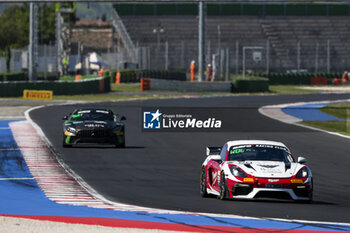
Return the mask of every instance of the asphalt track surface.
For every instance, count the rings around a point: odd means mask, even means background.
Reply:
[[[84,105],[75,105],[53,106],[37,109],[30,112],[30,116],[42,129],[66,164],[102,195],[113,201],[149,207],[176,210],[239,215],[257,217],[312,220],[350,223],[350,140],[345,138],[329,134],[279,122],[262,115],[258,111],[258,107],[267,105],[306,101],[349,99],[350,94],[313,94],[311,95],[250,96],[216,97],[204,98],[149,100],[125,102],[109,102]],[[236,139],[261,139],[282,141],[289,147],[295,157],[302,156],[307,157],[309,166],[312,170],[314,178],[314,201],[310,204],[295,203],[291,201],[269,200],[239,201],[235,200],[228,200],[222,201],[215,198],[202,198],[199,193],[199,181],[200,167],[205,158],[205,146],[221,146],[228,140]],[[105,107],[126,116],[126,141],[127,147],[123,149],[96,147],[62,148],[62,117],[71,112],[74,108],[83,106]],[[215,107],[235,108],[236,113],[232,117],[233,126],[235,130],[231,132],[211,133],[179,133],[141,132],[141,107]]]

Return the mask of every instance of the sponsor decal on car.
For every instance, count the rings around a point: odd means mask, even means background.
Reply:
[[[290,179],[291,183],[301,183],[305,182],[301,179],[291,179],[291,181]]]
[[[244,180],[242,181],[247,182],[254,182],[254,179],[252,178],[244,178]]]

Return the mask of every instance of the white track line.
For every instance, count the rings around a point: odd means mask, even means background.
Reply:
[[[15,120],[20,120],[25,119],[25,116],[0,116],[0,119],[10,120],[8,119],[12,120],[17,119]]]

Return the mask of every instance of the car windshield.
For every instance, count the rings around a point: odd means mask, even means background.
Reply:
[[[105,111],[79,111],[74,113],[73,113],[70,118],[70,120],[77,121],[114,121],[114,115],[109,112]]]
[[[243,161],[247,160],[264,161],[276,161],[289,162],[293,162],[294,160],[289,151],[286,147],[277,146],[271,145],[243,145],[239,146],[234,146],[230,148],[228,155],[228,161],[232,161],[236,160]]]

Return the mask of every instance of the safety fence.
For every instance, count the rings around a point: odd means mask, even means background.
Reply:
[[[317,73],[312,72],[308,73],[257,73],[253,74],[254,76],[259,77],[268,78],[270,86],[271,85],[321,85],[332,84],[335,78],[340,80],[342,78],[343,74],[344,73],[338,72],[321,72]]]
[[[77,82],[48,81],[28,82],[23,81],[5,82],[0,82],[0,97],[18,97],[23,95],[23,90],[27,89],[34,90],[52,90],[54,95],[68,95],[91,94],[102,93],[110,91],[110,82],[108,78],[96,78],[94,79],[84,80]]]
[[[215,79],[220,80],[228,80],[231,73],[242,74],[243,71],[247,73],[264,72],[302,73],[319,72],[341,72],[349,69],[350,63],[350,56],[346,52],[349,48],[342,48],[342,43],[336,39],[332,40],[314,41],[309,40],[297,41],[286,44],[282,43],[282,51],[277,49],[271,40],[257,40],[255,41],[234,41],[230,42],[221,40],[221,46],[217,40],[206,40],[205,59],[206,64],[211,64],[216,72]],[[184,72],[189,72],[191,60],[197,61],[198,48],[196,46],[197,40],[182,40],[184,41],[160,42],[158,46],[156,43],[148,43],[149,60],[145,60],[140,57],[140,60],[149,62],[151,68],[159,70],[178,70]],[[341,49],[345,50],[342,53]]]
[[[140,79],[143,78],[162,79],[165,80],[172,80],[185,81],[186,79],[186,74],[183,72],[174,71],[158,70],[122,70],[120,71],[118,83],[127,83],[140,82]],[[103,72],[103,77],[109,77],[112,83],[116,83],[116,79],[118,71],[116,70],[111,70],[113,71],[109,71]]]
[[[215,82],[185,82],[172,80],[147,79],[149,90],[175,91],[202,92],[231,92],[235,93],[254,92],[269,92],[269,81],[266,79],[255,79],[247,80],[239,79],[231,81]]]

